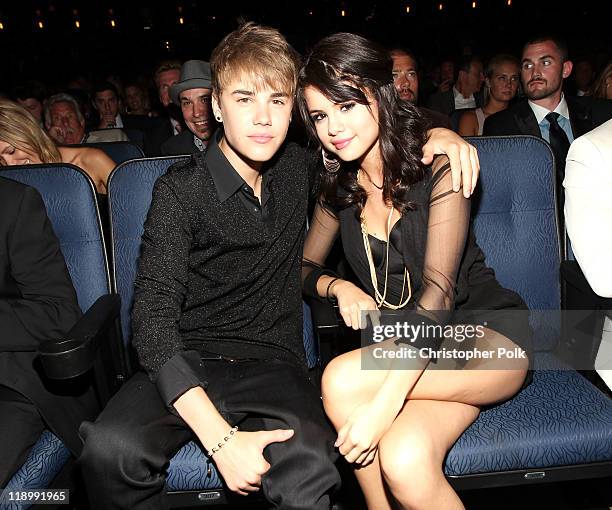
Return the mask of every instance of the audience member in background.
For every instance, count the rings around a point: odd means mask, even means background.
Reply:
[[[46,213],[42,199],[35,189],[9,179],[0,178],[0,243],[2,255],[0,259],[0,395],[0,487],[4,487],[26,459],[30,450],[45,429],[51,429],[77,457],[82,447],[77,431],[81,422],[95,417],[98,407],[93,392],[85,379],[59,384],[44,377],[36,368],[37,347],[44,340],[62,338],[81,316],[76,297],[59,244]],[[4,125],[5,117],[4,111],[0,116],[0,123]],[[28,123],[39,129],[31,116]],[[5,142],[0,142],[5,151]]]
[[[98,126],[99,129],[115,128],[123,128],[124,126],[120,112],[122,105],[116,86],[109,82],[105,81],[97,83],[94,87],[92,100],[99,117]]]
[[[190,154],[204,151],[213,130],[213,125],[211,107],[211,78],[210,63],[199,60],[189,60],[183,64],[179,81],[170,87],[170,96],[173,103],[180,106],[187,129],[172,137],[162,144],[161,151],[163,155],[169,155]]]
[[[71,95],[78,102],[80,110],[85,120],[86,130],[96,129],[97,121],[97,117],[91,99],[90,93],[92,89],[92,84],[87,77],[77,72],[77,73],[69,77],[66,82],[64,87],[60,87],[59,91]]]
[[[26,108],[31,113],[41,126],[43,125],[43,105],[47,95],[46,87],[41,82],[34,80],[30,80],[19,85],[14,88],[12,96],[14,100]]]
[[[574,255],[590,286],[597,295],[607,298],[612,298],[612,271],[610,271],[610,260],[612,252],[612,206],[610,199],[612,192],[612,119],[579,137],[572,143],[567,156],[565,179],[563,183],[565,190],[565,216],[568,233]]]
[[[458,65],[455,69],[457,77],[454,86],[445,91],[436,93],[430,96],[428,102],[429,108],[447,115],[450,115],[453,111],[468,108],[475,108],[482,105],[481,97],[478,93],[482,86],[484,80],[483,65],[482,61],[479,56],[469,55],[463,57]]]
[[[126,115],[149,116],[154,116],[151,107],[147,90],[141,84],[136,81],[130,81],[126,83],[125,89],[125,97],[124,102]]]
[[[602,99],[612,100],[612,61],[610,61],[603,70],[598,77],[594,83],[593,88],[592,97]]]
[[[567,48],[563,41],[553,36],[543,36],[528,41],[523,48],[521,63],[521,77],[523,89],[527,99],[486,118],[483,135],[507,135],[522,134],[538,136],[550,142],[556,157],[559,172],[563,173],[565,160],[570,143],[577,137],[591,130],[612,117],[612,103],[585,98],[566,97],[562,91],[564,81],[570,76],[574,64],[569,60]]]
[[[91,177],[99,194],[105,194],[108,177],[115,166],[114,162],[101,150],[94,148],[57,146],[31,115],[21,106],[11,101],[0,99],[0,163],[4,166],[49,163],[70,163],[84,170]],[[73,110],[72,115],[76,116]]]
[[[454,74],[454,61],[451,59],[445,58],[429,69],[427,74],[421,85],[421,91],[422,101],[426,103],[431,95],[437,92],[445,92],[451,88],[453,84]]]
[[[403,48],[395,47],[390,52],[393,62],[393,79],[396,90],[397,89],[401,99],[417,105],[419,94],[419,85],[418,66],[416,57],[409,51]],[[431,127],[439,127],[450,128],[450,122],[447,115],[422,107],[418,107],[421,112],[429,123]]]
[[[145,153],[149,156],[154,156],[161,155],[161,145],[167,140],[173,136],[179,134],[184,128],[180,108],[172,103],[170,97],[170,87],[180,80],[181,62],[177,60],[168,60],[160,63],[157,67],[154,73],[154,80],[158,93],[159,100],[162,110],[160,113],[160,121],[158,125],[149,135],[145,149]]]
[[[523,48],[521,63],[521,78],[524,92],[528,99],[490,116],[485,121],[483,135],[510,135],[521,134],[538,136],[550,143],[556,161],[556,179],[555,183],[559,211],[563,210],[564,196],[562,186],[564,177],[567,152],[574,139],[604,122],[612,117],[612,103],[590,98],[580,98],[565,96],[562,91],[564,82],[572,72],[573,64],[569,59],[566,45],[562,40],[553,36],[541,36],[528,41]]]
[[[438,85],[438,92],[445,92],[449,90],[453,85],[454,81],[455,69],[455,65],[453,60],[449,59],[445,59],[440,62],[440,81]]]
[[[592,62],[587,58],[580,58],[575,61],[573,72],[573,82],[572,95],[579,96],[577,97],[590,95],[592,83],[595,77],[595,73]]]
[[[485,83],[483,93],[483,99],[485,106],[463,112],[460,119],[458,133],[463,136],[478,136],[482,135],[485,119],[494,113],[506,109],[517,93],[520,80],[520,63],[515,57],[510,55],[501,54],[495,56],[489,61],[485,74]]]
[[[76,102],[78,106],[78,109],[83,117],[85,122],[85,130],[88,131],[95,130],[97,125],[97,115],[93,106],[89,92],[87,90],[78,88],[68,88],[62,91],[62,92],[72,97]]]
[[[130,141],[142,148],[145,146],[145,138],[151,130],[157,127],[156,121],[145,115],[121,116],[122,104],[121,99],[115,86],[110,82],[100,82],[94,87],[93,94],[93,102],[99,116],[99,120],[98,127],[101,129],[118,128],[125,132]]]
[[[64,93],[60,93],[52,96],[46,101],[44,110],[45,120],[45,126],[49,134],[58,144],[67,145],[104,142],[123,141],[129,140],[126,134],[121,129],[111,129],[95,130],[86,132],[85,125],[85,120],[82,114],[77,101],[70,95]]]
[[[182,65],[180,61],[176,60],[168,60],[159,64],[154,73],[154,80],[158,93],[160,102],[163,107],[167,107],[171,104],[170,91],[170,87],[180,79],[180,73]]]
[[[390,50],[390,54],[393,62],[393,79],[394,85],[398,92],[402,100],[408,101],[414,104],[418,103],[419,80],[417,59],[413,53],[404,48],[396,47]]]

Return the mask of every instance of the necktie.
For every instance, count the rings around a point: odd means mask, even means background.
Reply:
[[[564,180],[565,172],[565,163],[570,144],[566,134],[557,121],[559,114],[555,112],[551,112],[545,116],[550,125],[549,139],[556,161],[556,179],[555,186],[557,197],[557,211],[561,218],[563,217],[564,205],[564,190],[562,184]]]
[[[556,159],[556,167],[559,179],[562,182],[564,178],[565,162],[570,145],[569,141],[565,132],[558,123],[559,114],[555,112],[551,112],[545,116],[550,125],[549,137],[551,146]]]

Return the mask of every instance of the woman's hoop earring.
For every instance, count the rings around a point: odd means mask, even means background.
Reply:
[[[322,148],[322,153],[323,163],[325,168],[328,173],[335,174],[339,171],[340,167],[340,163],[338,159],[330,156],[325,150],[326,149]]]

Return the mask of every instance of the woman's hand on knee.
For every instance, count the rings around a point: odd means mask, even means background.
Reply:
[[[359,406],[353,411],[344,425],[339,431],[335,445],[348,462],[364,466],[370,463],[374,459],[379,442],[391,426],[397,414],[381,408],[373,400]]]
[[[374,326],[379,325],[379,321],[380,313],[376,304],[372,297],[367,294],[351,282],[344,280],[340,280],[331,287],[332,295],[337,299],[340,313],[347,326],[357,330],[366,328],[367,317],[369,317]]]
[[[227,486],[230,490],[241,495],[246,495],[250,492],[258,491],[261,485],[261,478],[269,470],[270,465],[263,456],[263,451],[270,443],[287,441],[293,436],[294,431],[290,429],[279,429],[278,430],[251,432],[237,432],[235,437],[221,447],[213,459]]]

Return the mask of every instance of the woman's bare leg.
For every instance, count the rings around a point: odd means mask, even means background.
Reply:
[[[428,369],[423,372],[408,396],[407,409],[412,400],[429,400],[455,404],[463,404],[466,409],[508,399],[519,390],[526,374],[527,362],[522,365],[517,363],[514,370],[496,369],[494,364],[487,368],[481,363],[478,369],[470,369],[470,363],[462,370],[450,370]],[[325,410],[337,430],[344,425],[349,415],[360,405],[371,400],[381,386],[386,375],[386,370],[362,370],[362,348],[344,354],[331,361],[324,372],[322,386]],[[370,510],[387,510],[391,508],[382,474],[378,453],[373,462],[368,467],[356,469],[355,473],[361,487]],[[489,329],[486,338],[480,341],[480,348],[491,346],[506,346],[510,348],[514,345],[511,341]],[[444,454],[457,438],[477,416],[477,409],[473,418],[459,419],[456,426],[462,429],[454,436],[455,428],[454,424],[448,429],[449,437],[455,437],[446,448]],[[440,464],[438,468],[439,475],[443,477]],[[507,368],[507,364],[502,364],[501,367]],[[395,424],[389,432],[395,429]]]
[[[446,454],[457,439],[477,417],[479,413],[478,407],[462,403],[426,400],[409,400],[379,444],[379,463],[385,483],[393,497],[399,504],[399,508],[414,510],[426,509],[447,510],[457,510],[464,509],[463,504],[444,476],[442,466]]]

